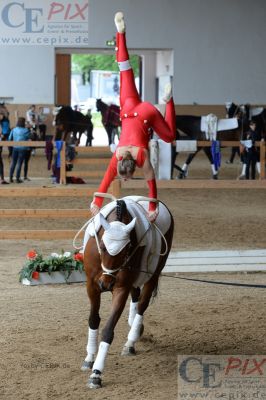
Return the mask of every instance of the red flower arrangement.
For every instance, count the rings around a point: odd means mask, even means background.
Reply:
[[[61,254],[53,253],[49,256],[45,258],[41,254],[34,250],[30,250],[26,255],[27,259],[26,263],[20,272],[20,281],[25,278],[29,280],[34,279],[39,280],[39,272],[47,272],[50,274],[56,271],[60,271],[64,273],[67,279],[73,271],[84,271],[83,260],[83,254],[76,252],[64,252],[63,250]]]
[[[27,257],[29,260],[33,260],[36,259],[37,255],[38,255],[35,250],[31,250],[27,253]]]
[[[81,253],[75,253],[74,256],[73,256],[76,261],[78,261],[83,262],[84,260],[83,254]]]
[[[39,278],[39,272],[37,271],[33,271],[32,274],[32,279],[38,280]]]

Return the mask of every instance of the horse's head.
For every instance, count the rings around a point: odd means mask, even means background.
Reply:
[[[96,99],[96,107],[97,111],[103,113],[107,110],[108,106],[108,105],[99,98],[100,99]]]
[[[102,109],[102,107],[103,103],[101,99],[96,99],[96,108],[99,113]]]
[[[238,105],[232,102],[226,102],[225,104],[226,110],[226,114],[227,118],[232,118],[236,117],[236,115],[239,111],[240,109]]]
[[[136,218],[127,224],[123,222],[119,221],[108,222],[101,214],[100,216],[101,224],[104,230],[100,243],[100,252],[102,273],[98,281],[101,291],[111,291],[116,281],[116,274],[126,266],[131,241],[130,236],[131,231],[133,230],[136,222]]]
[[[242,104],[238,105],[232,102],[226,102],[225,104],[227,112],[227,118],[237,118],[240,120],[246,119],[249,120],[250,109],[250,105],[248,104]]]

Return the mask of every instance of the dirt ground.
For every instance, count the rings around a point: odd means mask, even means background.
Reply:
[[[266,341],[265,336],[266,325],[265,316],[266,290],[196,283],[177,279],[178,275],[161,277],[159,294],[146,312],[144,334],[137,346],[137,357],[121,358],[120,353],[127,336],[127,312],[123,314],[117,326],[104,373],[102,389],[95,391],[86,388],[88,374],[81,372],[80,367],[85,355],[89,306],[84,284],[25,287],[18,282],[18,273],[24,263],[27,251],[33,248],[47,255],[53,251],[72,250],[72,240],[50,241],[0,241],[1,272],[0,289],[1,307],[0,344],[1,348],[0,371],[0,398],[4,400],[89,399],[140,399],[171,400],[177,398],[177,354],[265,354]],[[173,250],[233,249],[250,249],[265,248],[266,224],[265,202],[266,190],[188,190],[160,190],[159,196],[173,212],[175,223]],[[87,208],[91,199],[9,199],[0,197],[1,208]],[[59,228],[79,229],[85,221],[72,219],[61,221],[51,220],[39,221],[34,219],[22,220],[1,219],[1,229],[34,229]],[[45,161],[39,150],[30,165],[30,186],[51,184]],[[262,273],[250,274],[204,274],[205,278],[249,283],[266,284],[266,275]],[[203,156],[199,156],[190,173],[191,178],[210,177],[209,167]],[[236,178],[239,174],[240,164],[226,165],[224,155],[221,179]],[[111,297],[108,293],[103,295],[101,312],[102,324],[107,319]],[[9,163],[5,160],[6,169]]]

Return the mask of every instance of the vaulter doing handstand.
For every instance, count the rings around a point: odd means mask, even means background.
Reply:
[[[158,110],[151,104],[147,102],[142,102],[136,89],[133,71],[129,62],[129,57],[126,44],[124,15],[119,11],[115,16],[115,22],[117,30],[116,38],[117,48],[116,59],[118,63],[120,71],[120,106],[121,110],[120,114],[122,123],[121,136],[116,150],[112,158],[102,181],[99,187],[98,192],[106,193],[111,183],[118,174],[122,179],[127,180],[132,178],[136,167],[142,168],[149,188],[149,197],[157,200],[157,190],[154,171],[149,158],[149,153],[150,127],[154,130],[160,138],[169,143],[175,139],[175,113],[174,104],[171,92],[171,85],[167,86],[165,92],[166,109],[164,118]],[[103,198],[96,196],[90,207],[93,216],[98,213],[103,202]],[[149,220],[153,223],[157,216],[156,202],[149,202]]]

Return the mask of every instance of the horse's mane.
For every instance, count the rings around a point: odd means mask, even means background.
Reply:
[[[115,211],[116,215],[116,220],[123,223],[128,224],[132,219],[127,209],[126,202],[123,200],[117,200],[116,203],[116,207]],[[130,233],[131,243],[133,247],[136,246],[137,242],[137,238],[136,231],[134,228]]]
[[[116,209],[117,220],[121,222],[122,222],[122,219],[125,214],[126,214],[127,210],[126,204],[124,200],[117,200]]]

